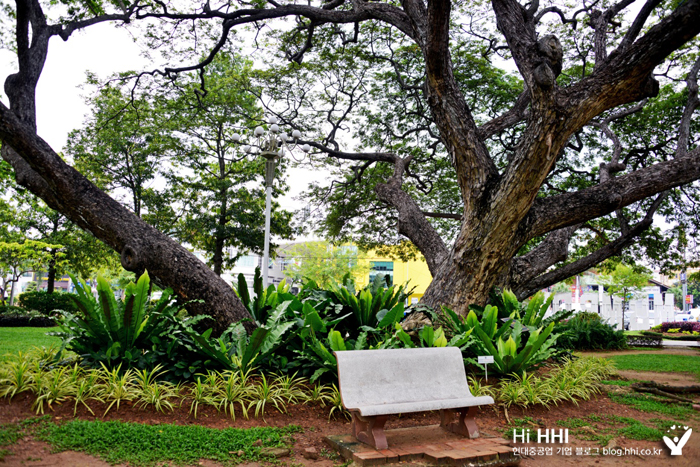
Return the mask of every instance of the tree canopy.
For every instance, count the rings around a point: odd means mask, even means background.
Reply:
[[[147,24],[145,38],[151,47],[161,49],[170,65],[134,75],[134,82],[152,78],[168,84],[182,74],[197,73],[200,80],[198,95],[207,95],[206,69],[230,42],[257,48],[269,87],[264,91],[249,90],[261,99],[264,111],[301,130],[317,132],[312,163],[330,166],[339,176],[330,188],[314,188],[313,197],[330,202],[326,231],[341,238],[359,236],[373,243],[399,243],[407,238],[423,254],[434,278],[422,301],[430,305],[445,305],[463,314],[471,303],[484,304],[493,286],[508,286],[522,297],[624,252],[632,243],[647,252],[671,251],[662,259],[674,262],[681,229],[687,238],[696,238],[700,152],[697,130],[700,0],[645,1],[631,14],[634,1],[519,3],[514,0],[494,0],[490,3],[441,0],[390,2],[231,2],[192,4],[175,2],[71,2],[58,18],[41,0],[17,0],[13,20],[19,71],[5,81],[10,107],[0,106],[0,134],[3,158],[12,164],[17,181],[122,254],[122,264],[129,270],[149,269],[153,276],[186,298],[201,298],[222,326],[248,315],[226,285],[162,233],[145,224],[64,163],[35,133],[35,90],[53,35],[68,41],[74,31],[105,21],[132,25]],[[667,235],[652,227],[655,214],[675,222],[677,232]]]

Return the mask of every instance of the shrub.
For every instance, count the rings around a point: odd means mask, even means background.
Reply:
[[[15,306],[5,305],[0,305],[0,315],[10,315],[17,316],[26,314],[26,310],[23,308]]]
[[[24,309],[22,313],[9,313],[0,315],[0,327],[52,327],[57,325],[53,318],[47,317],[37,312],[28,312]]]
[[[689,332],[696,331],[700,332],[700,322],[692,321],[683,321],[679,322],[665,322],[661,324],[661,328],[662,332]],[[672,328],[675,331],[671,331]]]
[[[34,310],[48,316],[54,311],[57,310],[72,312],[76,312],[77,309],[73,300],[74,294],[55,292],[50,294],[44,291],[36,291],[32,292],[25,292],[19,296],[19,302],[22,307],[27,310]]]
[[[602,321],[598,314],[585,312],[577,314],[572,318],[567,321],[559,323],[555,326],[554,332],[560,334],[557,344],[557,347],[572,350],[594,350],[609,349],[618,350],[627,348],[627,343],[623,330],[617,330],[612,326]]]
[[[483,308],[470,305],[470,311],[466,318],[462,318],[450,309],[443,307],[443,317],[438,321],[444,323],[450,332],[473,332],[470,338],[462,348],[467,363],[477,364],[475,356],[490,355],[494,357],[493,372],[505,376],[522,375],[544,363],[548,358],[557,357],[558,352],[555,347],[558,335],[553,332],[555,324],[558,320],[566,317],[568,312],[560,312],[548,318],[544,318],[554,296],[546,300],[542,291],[535,294],[529,302],[520,303],[512,292],[505,290],[498,300],[494,300],[497,306],[487,305]],[[503,314],[508,317],[502,319]]]

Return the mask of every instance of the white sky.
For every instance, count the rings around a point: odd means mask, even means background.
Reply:
[[[65,42],[56,36],[51,39],[47,61],[37,87],[37,119],[38,133],[56,151],[62,151],[66,143],[69,132],[82,127],[84,119],[89,110],[83,97],[85,93],[81,88],[86,80],[86,72],[90,71],[100,78],[106,78],[114,72],[132,70],[151,70],[154,64],[141,55],[142,51],[127,30],[108,23],[91,26],[75,33]],[[301,193],[315,177],[324,175],[304,169],[290,169],[287,181],[291,188],[290,193],[278,200],[284,209],[297,210],[303,207],[301,203],[293,199]],[[0,50],[0,79],[3,84],[7,76],[17,70],[15,55],[7,50]],[[9,105],[3,91],[2,102]]]
[[[65,145],[68,133],[73,130],[81,127],[85,116],[89,110],[82,95],[81,87],[85,82],[86,72],[90,71],[102,78],[118,71],[151,69],[153,66],[150,61],[141,56],[141,50],[126,30],[107,23],[92,26],[83,31],[75,32],[66,43],[57,37],[51,39],[48,58],[37,89],[37,116],[38,132],[56,151],[61,151]],[[294,198],[304,191],[310,182],[327,177],[327,173],[302,169],[291,169],[287,179],[291,189],[289,194],[278,200],[284,209],[299,210],[303,205]],[[14,54],[5,50],[0,50],[0,80],[4,83],[6,77],[17,69]],[[664,228],[669,227],[657,215],[656,223]],[[636,13],[637,6],[631,6],[631,13]],[[8,104],[3,92],[2,101]]]

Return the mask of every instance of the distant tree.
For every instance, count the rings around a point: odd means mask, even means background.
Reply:
[[[60,251],[61,245],[50,244],[32,240],[28,240],[21,243],[12,242],[14,243],[0,242],[0,301],[5,305],[5,295],[19,279],[21,275],[28,271],[40,269],[46,265],[52,260],[56,260],[59,268],[63,260],[63,255]],[[13,300],[12,292],[10,292],[10,304]],[[56,250],[56,254],[51,253]]]
[[[616,266],[616,267],[610,274],[601,276],[600,283],[605,286],[605,290],[611,295],[619,297],[622,301],[623,323],[625,322],[625,318],[629,305],[629,301],[639,294],[647,286],[652,278],[647,272],[636,269],[621,263]]]
[[[86,100],[92,110],[81,129],[75,130],[69,135],[65,153],[74,160],[75,167],[101,189],[111,194],[135,214],[166,233],[172,233],[172,227],[177,215],[172,209],[176,195],[164,181],[170,173],[169,151],[172,147],[173,138],[167,128],[167,115],[158,103],[147,97],[133,97],[129,90],[114,84],[99,86],[98,91]],[[91,76],[86,84],[97,86],[97,81]],[[159,180],[161,187],[156,189]]]
[[[60,262],[58,256],[59,250],[51,251],[52,259],[45,265],[48,278],[47,292],[53,292],[55,279],[70,270],[82,277],[90,277],[98,268],[118,263],[117,254],[94,237],[78,227],[59,212],[50,208],[40,199],[24,188],[18,185],[12,177],[8,175],[12,167],[4,161],[0,161],[0,186],[7,199],[0,199],[0,241],[22,243],[26,240],[35,240],[54,245],[60,245]]]
[[[183,82],[182,86],[192,92],[171,93],[163,96],[161,104],[172,142],[171,152],[173,161],[184,175],[171,178],[171,182],[187,202],[177,226],[175,236],[205,253],[207,262],[219,277],[224,269],[232,267],[242,252],[251,251],[262,254],[264,246],[265,199],[264,182],[264,158],[248,155],[232,137],[244,128],[254,126],[255,118],[262,118],[262,110],[256,103],[254,95],[246,92],[251,86],[251,64],[231,54],[218,56],[204,74],[209,91],[203,96],[196,96],[194,91],[200,86],[200,79]],[[271,215],[271,233],[282,238],[291,238],[292,230],[290,225],[292,214],[274,203]],[[278,196],[289,190],[282,177],[276,176],[272,196]],[[285,165],[278,164],[278,174],[284,173]]]
[[[350,246],[335,246],[324,241],[306,242],[297,244],[285,250],[285,258],[289,263],[284,274],[295,282],[301,282],[307,280],[312,280],[322,287],[326,287],[333,283],[340,283],[346,274],[356,279],[369,272],[369,265],[360,261],[357,248]]]
[[[686,290],[688,294],[693,296],[693,301],[691,305],[691,308],[700,307],[700,278],[688,275],[687,289]],[[668,290],[674,295],[674,305],[682,310],[684,305],[684,300],[682,284],[680,282]]]

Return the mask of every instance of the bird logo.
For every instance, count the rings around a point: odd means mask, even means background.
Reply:
[[[663,440],[670,450],[671,450],[670,455],[682,455],[682,448],[687,442],[689,438],[692,433],[692,429],[687,426],[681,427],[686,430],[679,440],[678,436],[674,436],[673,440],[666,436],[663,436]],[[672,430],[681,429],[680,425],[678,426],[674,425],[666,432],[671,433]]]

